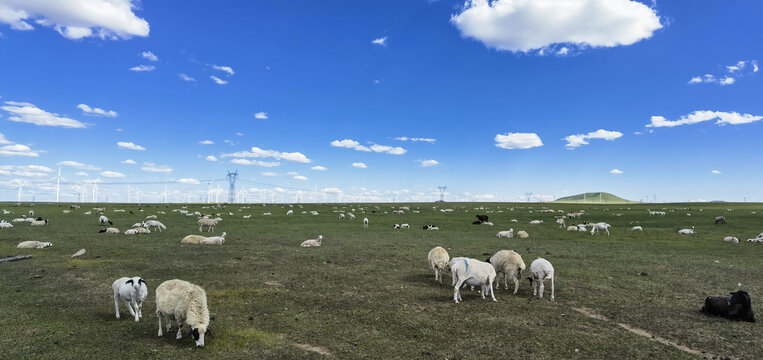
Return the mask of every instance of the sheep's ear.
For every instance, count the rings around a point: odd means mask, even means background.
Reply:
[[[139,280],[139,284],[142,283],[147,285],[146,281],[144,279],[140,278]]]
[[[192,330],[192,334],[195,340],[198,341],[200,337],[200,335],[197,327]]]
[[[131,279],[127,281],[126,280],[125,284],[132,284],[134,283],[132,279]]]
[[[205,333],[206,336],[213,336],[211,330],[209,329],[207,329]]]

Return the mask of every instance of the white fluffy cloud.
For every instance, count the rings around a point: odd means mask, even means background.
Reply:
[[[311,170],[318,171],[326,171],[327,169],[326,167],[322,166],[315,166],[311,167]]]
[[[188,184],[200,184],[200,181],[192,178],[182,178],[176,181],[179,183]]]
[[[215,143],[214,142],[210,140],[202,140],[204,141],[199,141],[199,144],[207,145],[211,145]]]
[[[755,122],[763,119],[763,116],[756,116],[749,114],[742,114],[735,112],[701,111],[697,111],[683,116],[678,120],[673,121],[667,120],[662,116],[652,116],[650,124],[647,124],[646,127],[673,127],[683,125],[694,124],[708,121],[717,120],[714,124],[723,125],[729,124],[732,125],[745,124]]]
[[[111,178],[123,178],[127,176],[123,174],[118,172],[110,171],[104,171],[100,173],[101,176]]]
[[[192,82],[196,81],[196,79],[187,75],[183,73],[179,73],[178,76],[180,79],[188,82]]]
[[[94,165],[90,165],[74,161],[62,161],[57,163],[57,165],[71,167],[82,170],[86,170],[99,171],[100,169]]]
[[[174,170],[170,167],[166,165],[157,165],[153,163],[144,163],[144,165],[141,169],[141,170],[146,172],[161,173],[169,173],[173,171]]]
[[[429,167],[436,166],[440,164],[437,160],[431,159],[429,160],[417,160],[417,162],[419,162],[421,167]]]
[[[128,159],[121,162],[121,163],[130,165],[134,165],[137,163],[134,160]]]
[[[133,150],[144,151],[147,149],[143,147],[132,142],[117,142],[117,146],[120,148],[128,149]]]
[[[95,116],[112,117],[116,117],[119,115],[115,111],[111,110],[105,110],[97,107],[93,108],[85,104],[80,104],[76,107],[83,111],[85,115]]]
[[[388,37],[386,36],[384,37],[373,39],[371,43],[376,45],[383,46],[387,47],[387,41]]]
[[[215,76],[210,76],[210,77],[213,81],[219,85],[224,85],[228,83],[228,81],[223,80]]]
[[[727,76],[727,77],[722,78],[719,82],[720,85],[731,85],[735,83],[735,78]]]
[[[0,23],[6,23],[16,30],[30,30],[34,29],[32,22],[46,27],[51,27],[65,37],[74,40],[92,36],[97,36],[103,39],[125,39],[135,36],[146,37],[149,33],[149,23],[135,15],[134,11],[139,5],[139,1],[129,0],[1,0],[0,5]]]
[[[400,137],[396,137],[395,140],[403,141],[422,142],[432,143],[436,142],[436,139],[431,138],[407,137],[404,136]]]
[[[495,146],[505,149],[527,149],[544,145],[539,137],[536,133],[508,133],[504,135],[498,133],[493,140],[496,142]]]
[[[146,72],[153,71],[155,68],[155,66],[151,65],[139,65],[128,69],[128,70],[136,72]]]
[[[655,31],[661,28],[660,18],[654,10],[638,1],[622,0],[468,0],[460,13],[452,16],[451,21],[460,31],[462,36],[477,39],[489,47],[516,52],[527,52],[535,50],[542,50],[557,44],[569,44],[578,48],[591,47],[612,47],[622,45],[629,45],[651,37]]]
[[[151,61],[158,61],[158,57],[150,51],[144,51],[146,52],[142,52],[141,56],[146,59],[150,60]]]
[[[47,167],[39,165],[16,166],[4,165],[0,167],[0,175],[10,176],[31,177],[37,177],[50,176],[50,173],[54,171]]]
[[[717,170],[712,170],[711,173],[717,175],[721,174],[721,172]]]
[[[42,152],[37,150],[32,150],[29,146],[16,143],[7,139],[1,132],[0,134],[0,152],[0,156],[18,156],[35,157],[39,157],[39,153]]]
[[[300,175],[297,175],[292,178],[296,180],[300,180],[304,181],[308,180],[308,178],[304,176]]]
[[[250,151],[239,152],[220,155],[223,157],[253,158],[274,158],[278,160],[283,160],[304,163],[309,163],[312,161],[303,154],[299,152],[282,152],[275,150],[267,150],[256,147],[252,147]]]
[[[57,114],[45,111],[30,103],[10,101],[6,101],[4,106],[0,108],[10,114],[8,120],[19,122],[28,123],[40,126],[65,127],[68,128],[85,128],[87,125],[79,121],[70,118],[62,117]]]
[[[267,113],[265,112],[259,112],[253,115],[257,119],[268,119]]]
[[[218,158],[212,155],[206,156],[206,160],[214,162],[218,161]]]
[[[231,163],[235,164],[244,165],[248,165],[266,167],[273,167],[280,166],[280,162],[268,162],[257,160],[251,160],[238,158],[236,159],[231,160]]]
[[[335,140],[330,143],[333,147],[345,148],[357,150],[359,151],[385,153],[393,155],[400,155],[404,154],[408,151],[401,147],[397,147],[389,146],[385,145],[373,144],[369,147],[362,145],[358,142],[354,140],[348,139],[342,140]]]
[[[590,144],[586,141],[589,139],[602,139],[611,141],[616,139],[624,135],[620,132],[616,131],[609,131],[602,129],[586,134],[582,134],[570,135],[562,139],[568,142],[565,146],[570,149],[576,148],[580,146]]]
[[[619,174],[623,174],[624,172],[618,169],[613,169],[609,172],[612,174],[619,175]]]
[[[224,66],[212,65],[213,69],[223,71],[229,74],[230,75],[234,75],[234,72],[232,68],[228,66]]]
[[[361,162],[355,162],[357,163],[352,163],[352,166],[357,168],[361,168],[363,169],[367,168],[367,165],[365,163]]]

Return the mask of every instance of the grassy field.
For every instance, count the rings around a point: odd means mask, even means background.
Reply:
[[[184,355],[213,359],[364,359],[458,359],[493,358],[552,359],[689,359],[697,356],[623,329],[619,322],[706,354],[748,359],[763,359],[763,340],[760,325],[707,317],[699,313],[705,296],[743,289],[751,294],[757,317],[763,316],[763,245],[744,241],[763,231],[763,204],[644,204],[634,205],[459,203],[411,204],[405,215],[392,215],[391,204],[294,205],[294,216],[286,216],[289,205],[229,205],[219,209],[190,204],[188,210],[224,214],[215,234],[228,233],[224,246],[180,245],[183,236],[198,233],[197,219],[170,212],[181,205],[142,205],[100,204],[121,231],[155,213],[169,229],[145,235],[99,234],[98,215],[84,215],[93,203],[65,215],[68,204],[2,204],[0,208],[14,212],[0,217],[8,221],[31,209],[51,223],[37,228],[21,223],[10,229],[0,229],[0,256],[32,254],[34,259],[0,264],[0,357],[11,359],[87,359],[118,358],[176,358]],[[435,282],[426,260],[427,252],[435,246],[444,246],[451,255],[482,259],[502,248],[519,251],[528,267],[537,256],[551,260],[556,270],[556,299],[535,299],[528,281],[522,282],[517,296],[501,288],[494,303],[465,288],[462,303],[453,304],[449,273],[442,285]],[[207,291],[213,337],[207,339],[205,348],[197,348],[187,336],[180,342],[171,335],[158,339],[153,290],[163,281],[177,278],[201,285]],[[134,323],[122,308],[122,320],[115,319],[111,283],[119,277],[138,275],[150,285],[142,322]],[[554,224],[553,214],[536,212],[545,206],[564,211],[586,210],[583,221],[611,223],[611,236],[567,232]],[[19,250],[15,244],[27,240],[51,241],[55,247],[40,250]],[[510,228],[529,231],[530,239],[497,239],[494,233]],[[322,248],[299,248],[300,241],[324,235]],[[496,226],[471,225],[475,214],[488,214]],[[337,211],[355,209],[358,221],[340,220]],[[695,225],[697,235],[678,236],[677,230]],[[649,217],[646,209],[669,211],[665,217]],[[725,244],[721,238],[730,235],[740,238],[741,244]],[[713,218],[722,214],[729,220],[727,225],[714,225]],[[410,230],[392,230],[393,223],[410,223]],[[575,310],[583,308],[608,320],[599,320]],[[634,220],[644,227],[643,233],[629,231]],[[441,231],[422,231],[424,224],[436,224]],[[88,252],[76,260],[69,257],[83,247]],[[370,228],[364,231],[361,218],[370,218]],[[533,218],[546,221],[540,225],[528,225]],[[453,213],[440,212],[441,207],[455,209]],[[301,213],[317,209],[319,216]]]

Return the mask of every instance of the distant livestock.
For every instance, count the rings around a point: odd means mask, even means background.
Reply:
[[[609,224],[602,222],[599,223],[597,223],[593,224],[593,227],[591,231],[591,235],[593,235],[598,232],[603,231],[605,231],[609,237],[609,233],[608,229],[610,226]]]
[[[715,224],[726,224],[726,220],[724,216],[719,216],[715,218]]]
[[[704,305],[701,310],[704,314],[712,316],[721,316],[733,320],[737,320],[751,322],[755,323],[754,314],[751,305],[751,300],[748,293],[742,290],[728,294],[730,295],[715,295],[706,297]]]

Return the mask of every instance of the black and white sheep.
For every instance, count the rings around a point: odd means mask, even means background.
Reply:
[[[714,295],[706,297],[704,305],[701,310],[704,314],[709,315],[721,316],[733,320],[737,320],[751,322],[755,322],[754,315],[751,305],[751,300],[748,293],[742,290],[728,294],[730,295]]]
[[[99,222],[101,225],[105,225],[108,223],[109,225],[113,225],[113,222],[107,217],[103,215],[102,214],[99,218]]]
[[[124,300],[126,306],[137,323],[142,316],[142,305],[148,294],[147,284],[144,279],[137,277],[124,277],[117,279],[112,285],[112,289],[114,295],[116,318],[120,319],[119,304],[120,299]]]

